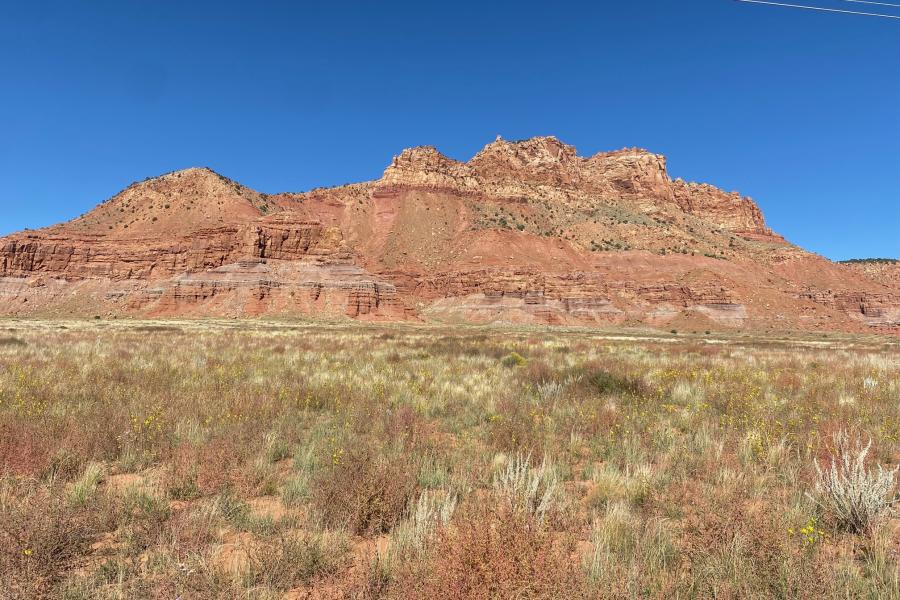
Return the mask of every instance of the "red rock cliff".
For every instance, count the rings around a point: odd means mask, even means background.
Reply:
[[[263,195],[207,169],[187,169],[134,184],[82,217],[54,227],[11,235],[0,241],[0,310],[5,314],[63,314],[208,315],[319,314],[378,319],[417,318],[485,322],[690,324],[704,326],[847,329],[873,327],[888,331],[900,326],[900,285],[895,279],[828,262],[791,245],[768,229],[759,207],[750,199],[706,185],[670,179],[664,157],[636,148],[580,157],[573,148],[550,136],[514,142],[497,139],[466,162],[450,159],[431,146],[401,151],[377,181],[297,194]]]

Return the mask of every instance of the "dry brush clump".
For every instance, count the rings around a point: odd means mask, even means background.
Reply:
[[[332,533],[308,535],[289,533],[280,535],[266,544],[255,547],[249,557],[246,571],[243,575],[246,584],[252,588],[261,586],[268,589],[284,592],[313,581],[326,579],[347,566],[348,541],[343,537]]]
[[[331,464],[321,469],[312,486],[311,504],[329,527],[343,527],[356,534],[384,534],[400,521],[410,501],[417,493],[417,465],[405,454],[398,452],[380,456],[363,444],[358,444],[346,449],[340,448],[332,452]]]
[[[870,468],[867,461],[872,445],[871,438],[864,445],[860,438],[854,438],[844,429],[833,434],[833,452],[830,463],[824,469],[817,460],[814,464],[817,476],[813,497],[816,502],[836,520],[838,526],[853,533],[870,533],[892,514],[894,505],[900,500],[895,479],[900,466],[888,470],[879,464],[876,471]]]
[[[37,598],[48,594],[54,587],[89,549],[101,517],[96,506],[90,506],[85,502],[71,503],[64,497],[26,482],[5,478],[0,483],[0,573],[3,584],[3,598]]]
[[[464,508],[447,526],[438,530],[433,542],[433,549],[425,561],[408,563],[395,567],[391,581],[382,592],[386,598],[450,598],[454,599],[521,598],[545,599],[586,597],[587,588],[582,568],[572,558],[576,551],[576,537],[571,534],[559,533],[537,525],[529,514],[516,510],[501,502],[488,504],[473,503]]]

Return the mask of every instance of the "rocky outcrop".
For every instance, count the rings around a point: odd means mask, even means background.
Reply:
[[[859,260],[842,263],[844,267],[862,275],[878,283],[888,286],[900,288],[900,260],[886,259],[872,259],[868,260]]]
[[[406,150],[394,158],[381,180],[382,193],[399,188],[431,188],[507,199],[516,198],[551,200],[564,206],[589,207],[594,204],[627,205],[647,214],[671,214],[678,211],[697,216],[721,228],[740,233],[769,234],[762,213],[752,200],[735,193],[729,194],[709,185],[673,181],[668,176],[665,157],[636,148],[597,154],[588,158],[579,157],[575,149],[551,136],[510,143],[500,139],[488,145],[467,163],[458,162],[440,154],[434,147],[423,147]]]
[[[214,314],[230,316],[274,314],[294,315],[305,314],[381,319],[405,319],[413,317],[400,300],[393,285],[351,265],[339,265],[275,263],[260,259],[243,261],[200,273],[188,274],[150,286],[133,295],[128,309],[152,316],[169,316],[189,314]]]
[[[113,239],[92,235],[74,235],[34,233],[8,237],[0,248],[0,276],[13,277],[30,277],[38,274],[69,280],[103,277],[114,280],[127,279],[152,279],[171,276],[179,273],[218,267],[239,254],[241,250],[239,230],[233,226],[224,228],[194,231],[189,238],[178,236],[167,240],[134,238],[126,239]]]
[[[293,218],[289,215],[280,215],[273,218],[260,220],[247,228],[245,235],[245,250],[247,255],[255,258],[285,260],[302,260],[314,257],[328,258],[333,262],[348,262],[352,260],[352,255],[344,243],[342,232],[339,228],[324,226],[321,222]]]
[[[698,216],[723,228],[735,232],[756,235],[774,235],[766,226],[762,212],[752,200],[735,192],[727,193],[708,184],[688,183],[677,179],[673,185],[675,201],[681,210],[689,214]]]
[[[840,312],[848,315],[852,318],[873,327],[891,327],[900,326],[900,293],[883,293],[860,291],[841,291],[808,289],[800,293],[799,297],[833,308]]]

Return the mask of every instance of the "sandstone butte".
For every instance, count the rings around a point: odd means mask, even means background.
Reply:
[[[677,329],[738,328],[900,332],[900,270],[894,265],[838,264],[794,246],[768,228],[753,200],[706,185],[669,178],[664,157],[634,148],[584,157],[552,136],[513,142],[497,139],[466,163],[451,160],[432,147],[409,148],[393,159],[380,180],[300,193],[260,194],[206,168],[192,168],[137,182],[76,220],[39,230],[21,232],[0,239],[0,314],[17,316],[228,317],[311,315],[379,320],[416,320],[452,323],[524,323],[578,325],[647,325]]]

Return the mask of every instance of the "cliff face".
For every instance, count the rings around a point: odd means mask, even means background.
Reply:
[[[689,214],[698,216],[707,221],[718,225],[723,228],[749,237],[758,236],[774,235],[766,226],[762,212],[750,198],[742,197],[737,192],[727,193],[709,184],[687,183],[677,179],[673,184],[674,198],[680,209]]]
[[[173,276],[178,273],[222,266],[239,252],[239,229],[234,226],[195,231],[190,237],[178,235],[165,239],[155,238],[121,239],[101,237],[96,235],[32,232],[7,238],[0,249],[3,277],[26,277],[41,275],[69,280],[99,277],[114,279],[154,279]]]
[[[588,206],[592,204],[624,205],[646,214],[669,214],[686,213],[728,230],[765,235],[769,233],[761,212],[754,202],[735,193],[727,193],[709,185],[672,181],[668,176],[665,157],[636,148],[597,154],[588,158],[579,157],[574,149],[551,136],[518,142],[510,142],[499,139],[487,146],[466,164],[444,157],[433,146],[406,150],[393,159],[380,182],[386,186],[443,189],[463,193],[481,194],[510,199],[546,198],[564,205]]]
[[[6,314],[241,315],[316,314],[372,319],[430,319],[473,322],[604,323],[703,326],[851,329],[873,327],[890,330],[900,324],[898,282],[832,263],[793,247],[768,229],[754,201],[707,185],[670,179],[664,157],[634,148],[581,158],[573,148],[550,136],[515,142],[497,139],[466,163],[450,159],[430,146],[403,150],[377,181],[297,194],[263,195],[206,169],[190,169],[136,183],[80,218],[47,229],[16,234],[0,240],[0,312]]]

